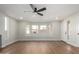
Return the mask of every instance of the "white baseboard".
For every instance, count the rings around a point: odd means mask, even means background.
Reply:
[[[17,42],[17,40],[10,42],[2,45],[2,49],[3,48],[15,42]]]
[[[2,47],[3,48],[15,42],[20,41],[62,41],[59,39],[20,39],[18,40],[17,38],[17,40],[7,43],[3,44]]]
[[[59,39],[19,39],[19,41],[62,41]]]
[[[2,48],[7,46],[17,41],[62,41],[66,42],[66,43],[76,47],[79,47],[79,44],[76,43],[76,44],[72,42],[60,39],[21,39],[17,40],[7,43],[3,45],[2,44]]]
[[[62,40],[62,41],[66,42],[66,43],[71,45],[75,47],[79,47],[79,44],[76,43],[76,44],[70,41]]]

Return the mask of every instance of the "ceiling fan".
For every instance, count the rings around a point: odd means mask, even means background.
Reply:
[[[30,6],[33,10],[33,13],[37,13],[38,15],[43,16],[43,14],[42,13],[38,13],[43,11],[46,10],[46,7],[44,7],[38,10],[33,4],[30,4]],[[28,11],[24,11],[27,12],[28,12]],[[30,12],[31,11],[29,11],[29,12]]]

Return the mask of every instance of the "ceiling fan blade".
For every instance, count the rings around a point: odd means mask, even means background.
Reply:
[[[46,10],[45,6],[44,8],[42,8],[36,11],[39,12]]]
[[[37,10],[37,8],[32,4],[30,4],[30,5],[34,12],[38,11]]]
[[[40,13],[36,13],[38,14],[42,16],[44,15]]]
[[[30,4],[30,6],[34,11],[35,9],[35,8],[33,4]]]

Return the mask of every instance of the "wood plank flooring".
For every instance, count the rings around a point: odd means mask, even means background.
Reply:
[[[62,41],[35,41],[31,42],[33,41],[29,41],[27,42],[16,42],[2,49],[0,49],[0,53],[3,54],[78,54],[79,52],[79,48],[78,47],[74,47]]]

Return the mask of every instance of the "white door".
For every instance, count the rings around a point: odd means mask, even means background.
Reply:
[[[75,32],[76,38],[76,43],[79,44],[79,19],[77,19],[76,22],[76,34]]]

